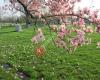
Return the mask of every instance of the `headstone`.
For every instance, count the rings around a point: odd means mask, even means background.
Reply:
[[[6,63],[2,64],[3,69],[8,70],[13,67],[10,63]]]
[[[16,26],[15,29],[16,32],[18,32],[22,31],[22,29],[21,25],[17,23],[15,26]]]

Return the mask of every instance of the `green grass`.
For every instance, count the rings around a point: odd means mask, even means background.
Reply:
[[[23,31],[21,32],[13,32],[14,28],[12,27],[8,27],[0,29],[0,80],[22,80],[17,76],[16,75],[16,71],[19,69],[21,69],[29,74],[30,76],[28,80],[66,80],[100,80],[100,49],[96,48],[96,42],[99,41],[100,41],[100,35],[94,33],[91,35],[92,39],[92,44],[90,45],[85,45],[81,47],[78,48],[74,54],[68,54],[65,50],[57,48],[53,43],[51,37],[55,37],[54,36],[50,34],[49,29],[45,28],[42,29],[44,29],[44,33],[46,37],[46,39],[42,44],[45,46],[46,50],[44,54],[41,58],[36,56],[34,50],[35,47],[33,43],[32,45],[31,39],[34,34],[35,33],[33,28],[23,29]],[[3,69],[1,65],[5,63],[9,63],[13,66],[11,69],[7,70]]]

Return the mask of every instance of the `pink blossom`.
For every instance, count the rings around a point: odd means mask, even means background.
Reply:
[[[84,43],[84,38],[85,38],[84,34],[86,34],[81,30],[76,29],[78,30],[76,30],[77,34],[76,37],[70,40],[70,44],[71,42],[72,46],[76,46],[81,45]]]
[[[100,33],[100,25],[97,25],[96,28],[96,32],[99,33]]]
[[[41,41],[45,40],[44,36],[41,29],[38,29],[37,34],[34,36],[33,37],[31,40],[33,43],[37,43]]]
[[[78,46],[78,39],[75,38],[70,40],[71,45],[75,47],[76,46]]]
[[[65,25],[63,24],[64,25],[60,25],[60,31],[58,32],[58,36],[63,38],[66,33]]]
[[[56,46],[62,48],[67,49],[67,45],[66,44],[63,40],[58,37],[57,38],[56,37],[54,41],[56,45]]]
[[[80,17],[79,21],[79,25],[81,25],[85,24],[84,19],[81,19]]]

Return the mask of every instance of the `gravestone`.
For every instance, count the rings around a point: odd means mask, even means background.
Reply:
[[[2,65],[3,69],[6,70],[10,70],[8,69],[12,68],[14,67],[9,63],[5,63],[3,64]]]
[[[16,26],[15,29],[16,32],[18,32],[22,31],[22,29],[21,25],[17,23],[15,26]]]

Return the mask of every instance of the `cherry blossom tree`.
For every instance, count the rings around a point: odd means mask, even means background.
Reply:
[[[35,20],[37,21],[37,19],[42,20],[44,20],[48,25],[50,30],[50,24],[49,26],[48,20],[51,18],[56,18],[60,20],[61,21],[61,25],[58,26],[60,26],[58,30],[57,28],[56,34],[57,34],[55,39],[54,40],[55,45],[58,47],[63,48],[67,51],[69,52],[73,50],[74,52],[78,46],[80,46],[84,45],[86,41],[85,36],[85,34],[90,33],[94,32],[93,31],[91,27],[87,27],[87,29],[85,24],[86,24],[85,20],[90,21],[88,22],[96,24],[97,28],[96,28],[97,33],[100,33],[100,27],[99,29],[100,19],[97,17],[98,15],[99,10],[96,10],[94,11],[87,7],[84,8],[76,12],[74,11],[75,3],[82,1],[80,0],[9,0],[10,2],[16,10],[20,10],[20,11],[25,13],[26,17],[26,21],[30,21],[27,19],[30,17]],[[74,25],[72,26],[77,26],[71,29],[73,30],[70,30],[66,28],[67,24],[67,20],[69,16],[72,20],[75,20],[70,23]],[[40,39],[36,37],[40,36],[42,35],[38,34],[38,36],[36,35],[32,40],[38,41],[42,41],[37,39]],[[42,9],[44,9],[42,8],[46,9],[46,12],[44,13],[40,10]],[[72,37],[71,34],[72,33],[76,33],[76,36]],[[64,40],[64,38],[67,37],[66,43]],[[19,4],[21,7],[23,8],[19,8]],[[89,43],[91,42],[90,40]],[[43,34],[42,36],[44,36]]]

